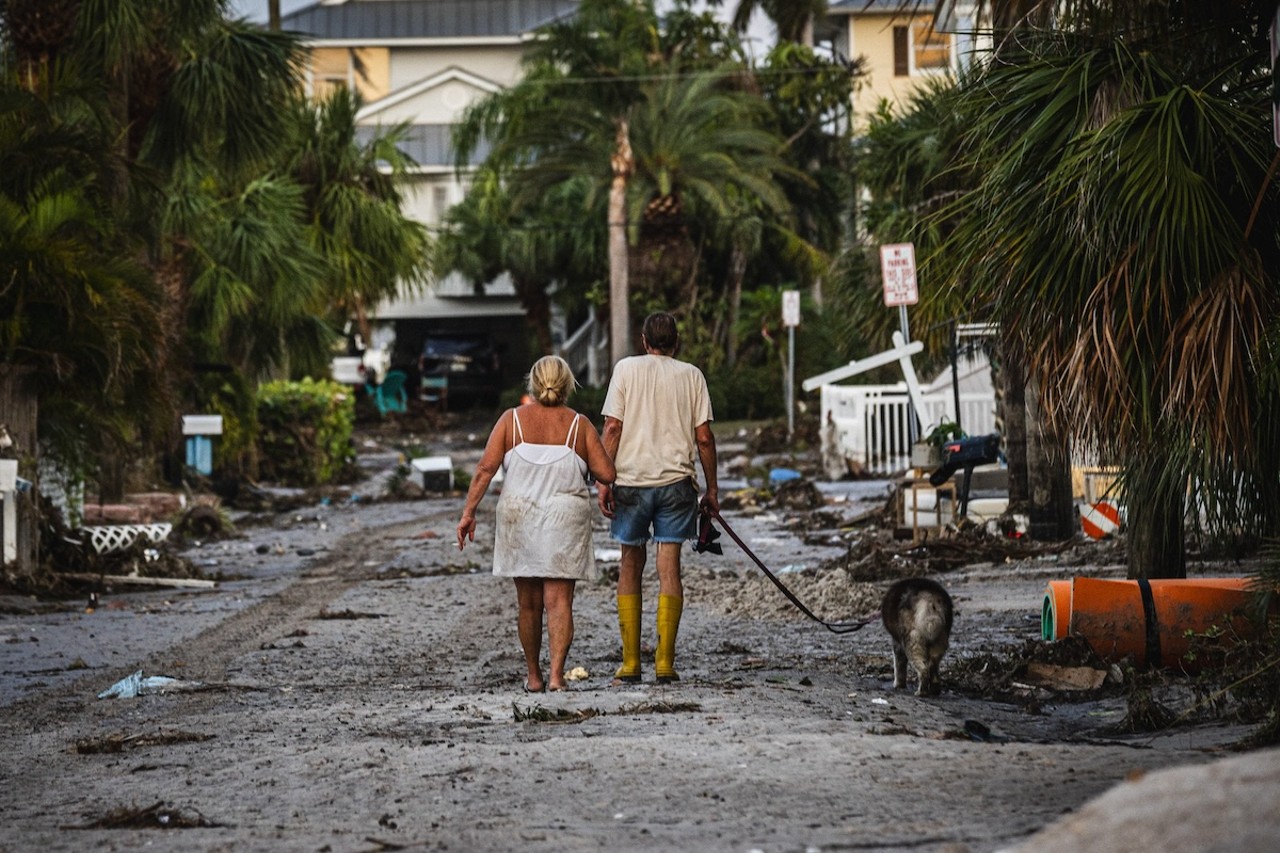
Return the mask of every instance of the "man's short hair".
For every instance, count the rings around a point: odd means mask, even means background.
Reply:
[[[645,319],[642,330],[645,341],[649,347],[666,355],[674,354],[679,342],[679,336],[676,321],[672,314],[665,312],[654,312]]]

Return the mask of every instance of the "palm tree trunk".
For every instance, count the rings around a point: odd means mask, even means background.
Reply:
[[[1132,454],[1126,466],[1124,481],[1128,551],[1127,575],[1131,579],[1186,578],[1184,538],[1184,502],[1185,488],[1180,484],[1171,484],[1164,475],[1165,465],[1156,451]]]
[[[1034,380],[1027,385],[1026,406],[1026,440],[1027,478],[1029,497],[1029,536],[1036,541],[1063,541],[1075,536],[1077,515],[1073,501],[1069,453],[1065,437],[1057,433],[1047,421],[1041,408],[1039,383]]]
[[[513,284],[525,313],[527,322],[533,331],[541,354],[553,354],[555,348],[550,329],[551,309],[546,286],[538,281],[522,276],[513,276]]]
[[[998,412],[1001,417],[1009,479],[1008,513],[1027,514],[1030,502],[1028,480],[1025,393],[1026,373],[1021,350],[1011,342],[1003,342],[1000,346],[996,384],[1001,391]]]
[[[629,178],[635,168],[629,137],[629,126],[625,117],[616,120],[615,149],[611,159],[612,177],[608,206],[608,250],[610,270],[610,341],[611,363],[615,363],[631,353],[628,264],[628,245],[626,215],[626,192]]]
[[[737,325],[740,316],[742,291],[748,259],[746,248],[735,241],[731,251],[728,278],[729,289],[726,346],[726,365],[732,369],[736,364],[738,346]]]
[[[268,29],[274,32],[280,31],[281,27],[281,5],[280,0],[269,0],[268,5]]]

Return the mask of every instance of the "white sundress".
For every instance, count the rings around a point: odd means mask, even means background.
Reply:
[[[517,443],[504,454],[502,491],[498,500],[492,574],[503,577],[533,577],[588,580],[597,576],[592,542],[592,501],[586,482],[587,464],[573,449],[581,419],[575,415],[564,445],[525,443],[517,414],[512,411]]]

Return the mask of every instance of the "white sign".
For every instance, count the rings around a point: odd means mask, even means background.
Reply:
[[[885,306],[890,307],[913,305],[918,302],[918,294],[914,253],[914,247],[912,243],[882,245],[880,250]]]
[[[800,306],[800,292],[797,290],[788,290],[783,292],[782,297],[782,315],[784,327],[794,327],[800,324],[801,311]]]

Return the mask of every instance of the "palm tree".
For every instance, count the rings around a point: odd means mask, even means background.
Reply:
[[[428,264],[428,240],[425,227],[403,214],[401,186],[414,162],[397,148],[406,128],[402,125],[380,130],[365,141],[357,137],[356,117],[360,106],[358,94],[342,86],[317,105],[297,98],[293,107],[293,129],[286,167],[289,175],[304,189],[305,219],[310,229],[310,242],[329,267],[322,290],[338,316],[355,316],[365,341],[372,339],[367,313],[382,300],[425,283]]]
[[[1021,26],[1005,38],[992,66],[961,94],[973,168],[982,180],[952,213],[960,222],[942,269],[965,270],[965,285],[992,302],[1009,336],[1022,345],[1051,423],[1103,457],[1123,462],[1130,531],[1129,572],[1134,578],[1184,575],[1184,520],[1191,505],[1213,534],[1256,537],[1279,531],[1275,374],[1277,233],[1280,193],[1274,180],[1275,155],[1265,130],[1269,104],[1264,45],[1249,38],[1271,17],[1273,3],[1210,5],[1172,1],[1160,4],[1064,4],[1052,30]]]
[[[468,112],[456,141],[461,165],[485,138],[493,145],[486,165],[509,183],[510,198],[518,213],[533,210],[553,187],[585,180],[589,189],[582,197],[583,209],[602,214],[608,224],[609,244],[611,350],[615,360],[629,353],[633,337],[630,320],[632,291],[664,303],[690,297],[698,245],[687,220],[737,215],[730,194],[752,195],[774,212],[787,207],[770,174],[796,174],[777,155],[783,141],[764,130],[758,99],[738,89],[724,72],[706,72],[707,57],[700,54],[668,57],[650,5],[591,0],[572,23],[549,29],[530,55],[522,82],[479,103]],[[659,273],[679,256],[680,281],[661,280]],[[682,46],[700,42],[680,37]]]
[[[553,289],[570,310],[592,284],[606,278],[603,221],[599,216],[588,217],[586,223],[566,217],[566,211],[582,209],[584,196],[591,190],[586,181],[567,181],[550,189],[535,207],[515,207],[507,186],[493,170],[483,167],[474,177],[467,197],[447,213],[446,228],[437,241],[433,258],[436,275],[461,274],[479,290],[504,272],[509,274],[541,352],[549,354],[554,350],[550,324]],[[557,288],[560,282],[575,282],[580,286]]]
[[[785,222],[791,210],[778,180],[785,175],[802,182],[807,179],[779,156],[783,140],[765,127],[767,108],[762,100],[723,86],[730,68],[718,73],[663,77],[644,89],[646,96],[631,113],[635,168],[630,189],[627,216],[633,227],[631,266],[638,290],[659,304],[670,306],[692,305],[696,291],[698,246],[689,226],[695,221],[729,222],[745,212],[742,200],[750,197],[757,211],[774,221]]]
[[[465,168],[471,155],[485,138],[493,144],[488,164],[505,175],[525,167],[535,156],[541,171],[553,160],[569,158],[576,175],[585,169],[608,176],[608,189],[610,344],[614,362],[631,351],[625,209],[627,185],[634,168],[627,111],[641,98],[640,85],[660,60],[658,21],[651,3],[626,0],[583,0],[574,18],[543,28],[524,60],[525,74],[516,86],[487,98],[468,109],[455,137],[458,167]],[[512,195],[516,203],[534,203],[517,192]]]
[[[812,47],[813,43],[813,20],[826,13],[829,3],[825,0],[738,0],[732,24],[740,31],[744,31],[749,27],[751,18],[758,8],[777,26],[779,41],[797,42]]]

